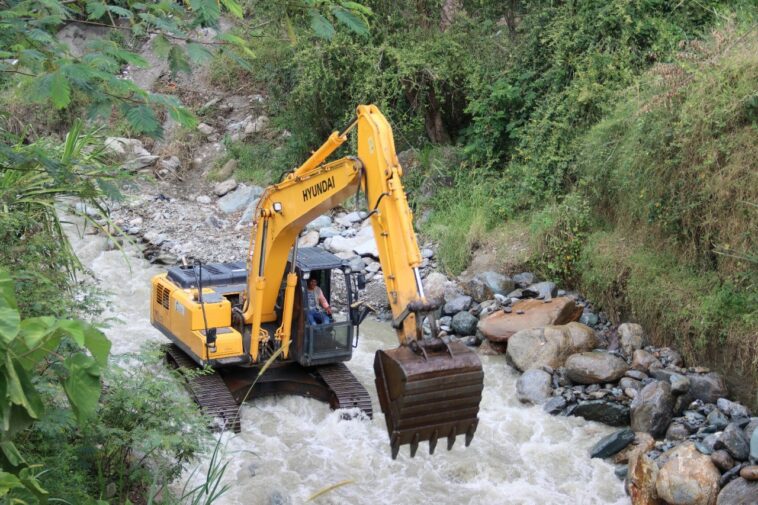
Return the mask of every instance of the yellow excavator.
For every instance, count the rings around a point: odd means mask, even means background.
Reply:
[[[366,390],[343,363],[351,358],[360,325],[370,309],[356,298],[365,284],[364,276],[350,268],[350,263],[320,248],[298,248],[298,236],[310,222],[362,190],[366,198],[370,222],[385,283],[399,348],[376,351],[374,365],[376,390],[387,425],[392,457],[396,458],[401,445],[409,444],[412,458],[420,442],[427,441],[432,454],[439,438],[446,438],[449,450],[458,435],[464,435],[468,447],[477,427],[484,375],[478,355],[459,342],[438,338],[435,314],[437,307],[425,297],[419,270],[422,260],[412,222],[412,215],[401,182],[402,170],[396,154],[391,128],[386,118],[374,105],[359,105],[353,122],[342,132],[336,132],[298,168],[265,190],[257,203],[248,257],[244,262],[178,266],[152,278],[151,321],[172,343],[166,346],[167,357],[176,367],[211,367],[212,373],[189,374],[189,390],[204,412],[227,423],[223,428],[239,431],[238,404],[245,399],[270,394],[299,394],[329,402],[332,408],[358,408],[371,417],[371,400]],[[316,279],[327,303],[344,302],[344,309],[316,325],[307,316],[309,279]],[[327,158],[347,140],[347,135],[357,127],[357,157],[350,156],[326,163]],[[431,336],[424,336],[422,318],[428,319]]]

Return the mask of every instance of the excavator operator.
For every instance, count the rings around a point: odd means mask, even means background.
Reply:
[[[308,281],[307,288],[307,297],[308,301],[307,320],[309,325],[323,324],[327,324],[331,322],[330,316],[332,315],[331,308],[322,291],[318,286],[318,282],[315,277],[311,277]]]

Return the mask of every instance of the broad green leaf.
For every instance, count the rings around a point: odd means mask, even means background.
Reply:
[[[185,53],[183,49],[177,45],[173,45],[169,51],[168,60],[170,69],[173,74],[180,72],[185,72],[189,73],[191,69]]]
[[[126,117],[130,125],[137,131],[144,134],[156,137],[161,135],[162,129],[156,117],[154,112],[150,107],[143,105],[130,107],[126,113]]]
[[[317,36],[329,40],[334,36],[335,30],[332,24],[324,16],[314,9],[309,11],[311,28]]]
[[[369,28],[365,20],[348,10],[341,7],[333,7],[332,12],[338,20],[352,31],[360,35],[364,35],[369,32]]]
[[[111,343],[103,333],[91,324],[77,320],[63,320],[58,322],[60,329],[72,338],[79,346],[87,348],[95,359],[98,364],[102,366],[106,366]]]
[[[39,419],[44,409],[38,393],[31,383],[26,371],[8,354],[6,354],[5,367],[5,372],[7,384],[7,392],[11,403],[22,407],[31,418]]]
[[[7,495],[9,491],[20,488],[24,487],[20,480],[14,475],[8,472],[0,471],[0,497]]]
[[[209,61],[213,58],[213,55],[207,48],[200,44],[196,43],[188,43],[186,46],[186,50],[189,57],[193,62],[198,63],[203,63]]]
[[[79,352],[65,360],[65,365],[68,370],[68,376],[63,385],[73,412],[79,421],[89,418],[95,413],[101,392],[100,378],[100,369],[94,359]]]
[[[228,11],[234,16],[241,19],[243,18],[243,9],[241,5],[235,0],[221,0],[221,2]]]
[[[27,490],[33,494],[34,494],[41,504],[46,504],[49,493],[44,489],[34,473],[36,465],[22,468],[18,475]]]
[[[0,443],[0,451],[9,464],[13,467],[17,467],[20,465],[26,463],[22,455],[21,455],[13,442],[6,440],[1,442]]]
[[[14,281],[6,270],[0,268],[0,306],[6,306],[17,310]]]
[[[24,319],[21,323],[20,327],[19,336],[29,350],[39,345],[57,329],[55,317],[37,317]]]
[[[7,343],[14,339],[18,333],[21,321],[17,306],[14,290],[14,285],[13,281],[6,271],[0,269],[0,339]]]
[[[59,109],[65,108],[70,102],[70,85],[65,75],[62,72],[58,71],[53,73],[50,85],[50,97],[54,106]]]

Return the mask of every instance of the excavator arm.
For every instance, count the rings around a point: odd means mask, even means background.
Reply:
[[[296,248],[297,237],[306,224],[330,209],[339,205],[362,189],[366,196],[370,218],[400,347],[386,351],[377,351],[374,367],[378,394],[389,432],[393,458],[397,455],[400,445],[410,443],[413,456],[420,441],[428,440],[432,452],[439,437],[447,437],[449,449],[458,434],[466,434],[466,446],[471,441],[478,422],[477,416],[483,381],[482,369],[477,355],[460,343],[448,343],[433,335],[431,339],[423,339],[421,318],[437,309],[425,297],[419,271],[422,260],[412,222],[412,214],[401,182],[402,170],[396,154],[391,128],[387,120],[374,105],[357,106],[355,121],[342,133],[335,132],[306,162],[280,182],[268,188],[259,200],[248,260],[248,282],[243,314],[244,322],[252,328],[245,349],[257,363],[261,344],[272,338],[261,328],[261,323],[278,319],[274,307],[290,251]],[[291,271],[287,276],[281,327],[273,337],[283,348],[283,358],[288,354],[296,277]],[[357,158],[347,157],[328,163],[323,162],[346,141],[348,133],[357,127]],[[437,326],[432,322],[433,334]]]

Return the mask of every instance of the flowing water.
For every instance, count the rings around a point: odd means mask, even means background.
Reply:
[[[241,408],[243,432],[237,435],[224,434],[225,456],[230,463],[225,476],[232,488],[217,503],[223,505],[279,505],[304,503],[313,494],[337,483],[348,482],[314,500],[314,504],[629,504],[622,485],[609,463],[588,457],[589,447],[613,429],[577,418],[549,416],[538,407],[524,407],[515,397],[516,372],[507,366],[503,356],[482,356],[485,384],[478,429],[470,447],[465,449],[462,436],[448,453],[442,440],[434,456],[429,456],[426,444],[422,444],[412,460],[405,445],[395,461],[391,460],[385,424],[374,392],[372,363],[375,349],[396,346],[394,334],[388,323],[368,320],[362,325],[360,342],[348,366],[372,394],[376,414],[373,420],[345,420],[319,401],[295,397],[268,398],[250,403]],[[149,324],[150,277],[162,270],[144,261],[135,248],[127,251],[126,257],[118,250],[107,250],[103,236],[70,234],[73,246],[83,263],[101,281],[101,287],[110,292],[110,307],[105,315],[121,320],[106,331],[116,354],[137,351],[146,341],[164,343],[164,337]]]

